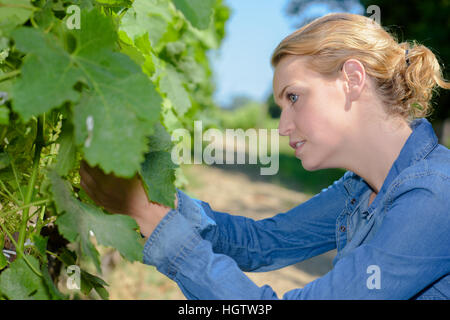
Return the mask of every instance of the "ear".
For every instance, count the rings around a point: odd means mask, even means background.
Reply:
[[[366,80],[366,74],[365,69],[361,62],[355,59],[348,59],[343,65],[342,70],[342,74],[344,78],[348,92],[350,101],[356,101],[360,96],[364,87]]]

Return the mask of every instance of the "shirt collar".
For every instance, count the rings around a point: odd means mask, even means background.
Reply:
[[[412,121],[410,125],[412,132],[405,143],[399,155],[393,164],[383,184],[381,189],[374,202],[383,196],[379,197],[380,193],[385,193],[387,188],[388,188],[393,180],[405,169],[424,159],[438,144],[438,140],[433,128],[429,121],[425,118],[420,118]],[[353,179],[346,180],[344,184],[351,197],[357,192],[358,186],[357,184],[363,181],[363,179],[357,175],[353,173]],[[365,182],[364,182],[366,189],[370,186]]]
[[[392,174],[392,179],[394,178],[402,171],[406,168],[424,159],[438,144],[438,140],[432,126],[428,120],[424,118],[420,118],[413,121],[410,125],[411,129],[413,130],[402,149],[398,157],[391,168],[388,177]]]

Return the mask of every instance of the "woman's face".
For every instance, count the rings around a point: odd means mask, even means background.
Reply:
[[[284,56],[274,70],[273,86],[275,102],[281,107],[281,113],[279,125],[279,135],[288,136],[291,144],[302,140],[306,140],[305,144],[295,150],[296,157],[302,160],[302,166],[309,171],[327,168],[340,168],[345,167],[345,159],[348,154],[347,149],[353,129],[354,118],[346,95],[345,82],[342,76],[327,78],[307,67],[308,60],[304,57],[294,56]]]

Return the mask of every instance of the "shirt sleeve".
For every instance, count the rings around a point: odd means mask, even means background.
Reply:
[[[200,235],[205,239],[211,242],[213,251],[232,257],[241,270],[254,272],[275,270],[307,259],[336,248],[336,218],[346,208],[346,193],[343,182],[351,175],[346,174],[327,188],[303,203],[283,213],[277,214],[269,219],[255,220],[247,217],[230,214],[213,210],[208,203],[190,197],[178,189],[179,198],[183,202],[179,212],[190,221],[205,221],[209,219],[212,223],[206,228],[202,227],[198,228]]]
[[[322,277],[308,284],[304,288],[292,290],[284,294],[283,299],[408,299],[432,282],[450,272],[450,241],[448,231],[450,227],[448,216],[450,202],[443,192],[435,192],[428,186],[423,185],[419,187],[408,181],[400,186],[377,233],[371,240],[355,249],[338,261],[332,270]],[[158,270],[176,282],[188,299],[278,299],[277,294],[267,285],[259,287],[244,274],[234,259],[224,254],[214,252],[211,242],[201,236],[202,231],[215,228],[216,223],[213,219],[197,218],[196,225],[188,220],[191,213],[182,214],[183,205],[176,210],[172,210],[166,215],[146,242],[144,249],[144,263],[156,266]],[[189,205],[194,205],[200,210],[198,206],[193,201]]]

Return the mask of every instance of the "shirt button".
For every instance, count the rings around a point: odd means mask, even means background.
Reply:
[[[352,206],[354,203],[355,205],[356,200],[354,197],[351,201]]]
[[[341,232],[345,232],[346,231],[346,227],[343,225],[341,225],[339,229]]]

